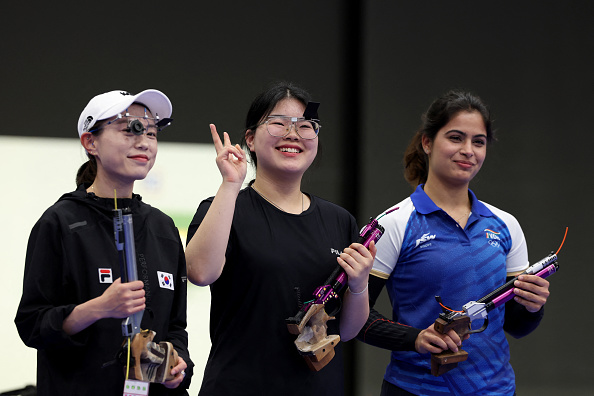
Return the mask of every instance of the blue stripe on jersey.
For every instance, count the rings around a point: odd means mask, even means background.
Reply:
[[[393,308],[393,315],[401,323],[424,329],[434,322],[442,310],[433,296],[440,295],[445,305],[459,311],[466,302],[481,298],[505,282],[506,272],[506,257],[510,250],[512,242],[509,230],[504,221],[494,214],[469,191],[472,202],[472,213],[464,230],[452,218],[434,204],[419,186],[411,196],[414,207],[407,223],[398,261],[386,284]],[[455,369],[439,377],[430,375],[430,355],[413,352],[392,352],[391,361],[386,371],[385,379],[399,387],[416,394],[425,395],[465,394],[480,395],[502,395],[513,394],[515,387],[515,377],[509,362],[509,347],[503,331],[504,311],[503,306],[489,313],[489,326],[484,332],[471,335],[463,344],[463,349],[469,353],[469,358]],[[472,328],[479,328],[483,323],[473,323]]]

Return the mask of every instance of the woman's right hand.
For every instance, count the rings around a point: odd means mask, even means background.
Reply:
[[[109,318],[115,318],[122,319],[130,316],[145,309],[145,298],[144,283],[138,280],[132,282],[122,283],[119,277],[98,297],[78,305],[74,309],[64,320],[62,327],[66,334],[73,335],[85,329],[100,319]]]
[[[415,348],[417,352],[421,354],[428,353],[440,353],[448,349],[457,352],[462,343],[462,340],[454,330],[451,330],[445,334],[442,334],[436,331],[432,323],[428,328],[421,331],[415,341]],[[467,339],[470,335],[466,335],[463,339]]]
[[[221,140],[214,124],[210,124],[211,133],[217,156],[216,157],[216,163],[224,182],[243,184],[247,171],[247,164],[245,152],[238,144],[234,145],[231,144],[229,136],[227,132],[224,132],[223,143]]]
[[[125,318],[146,308],[145,299],[144,283],[139,280],[125,283],[121,283],[121,279],[118,278],[106,289],[99,299],[101,309],[104,313],[104,317],[111,318]]]
[[[196,285],[206,286],[218,279],[221,274],[226,261],[226,253],[235,207],[236,200],[241,189],[247,172],[247,164],[246,155],[239,145],[232,145],[228,134],[224,131],[224,138],[222,142],[214,124],[209,124],[216,153],[216,163],[222,176],[223,180],[208,210],[196,232],[187,245],[185,251],[188,279]]]

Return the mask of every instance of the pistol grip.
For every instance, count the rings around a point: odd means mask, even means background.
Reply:
[[[321,310],[325,309],[323,304],[312,304],[304,315],[299,323],[287,323],[288,332],[295,335],[301,334],[303,330],[312,317],[318,314]]]
[[[431,371],[432,375],[437,376],[444,374],[457,366],[459,362],[465,361],[468,357],[468,353],[459,348],[458,352],[454,352],[449,349],[438,354],[432,354],[431,359]],[[434,329],[443,335],[453,329],[460,337],[462,337],[471,331],[470,317],[466,316],[459,316],[450,321],[439,318],[435,321]]]
[[[335,355],[334,349],[340,340],[340,336],[336,335],[328,335],[321,341],[314,345],[303,346],[297,345],[300,353],[302,355],[311,371],[319,371],[329,363]]]
[[[131,339],[131,353],[132,357],[128,371],[130,379],[146,382],[162,383],[175,377],[171,374],[171,369],[177,365],[179,358],[177,351],[174,349],[171,342],[163,341],[158,344],[152,342],[156,334],[153,330],[143,330]]]
[[[293,328],[293,331],[299,331],[299,335],[294,342],[299,352],[305,360],[311,371],[319,371],[329,363],[335,355],[334,348],[340,340],[340,335],[327,335],[327,329],[326,322],[335,318],[326,315],[323,304],[313,304],[300,324],[300,328]]]
[[[171,380],[175,378],[175,376],[171,374],[171,370],[177,365],[179,361],[179,357],[177,352],[174,348],[171,342],[164,341],[159,343],[159,347],[163,348],[164,354],[164,360],[162,364],[158,366],[156,373],[154,382],[161,383]]]
[[[456,367],[457,367],[458,363],[466,360],[468,356],[467,352],[459,348],[458,352],[454,352],[450,350],[445,351],[438,354],[432,354],[431,359],[431,371],[432,375],[439,376],[447,372]]]

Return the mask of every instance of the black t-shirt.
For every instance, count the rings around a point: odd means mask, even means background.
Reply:
[[[299,301],[306,302],[312,298],[315,288],[321,285],[338,265],[336,258],[341,251],[357,239],[357,226],[353,217],[345,210],[336,205],[312,196],[309,209],[298,215],[283,212],[266,201],[251,188],[245,188],[238,196],[226,254],[226,262],[222,274],[211,286],[211,308],[210,329],[212,345],[200,395],[299,395],[308,394],[337,396],[343,393],[343,367],[341,345],[337,346],[335,358],[319,372],[310,371],[294,344],[296,337],[288,332],[285,319],[295,315],[299,309]],[[188,230],[188,241],[192,238],[212,202],[211,198],[201,203]],[[328,322],[328,333],[338,334],[338,319]]]

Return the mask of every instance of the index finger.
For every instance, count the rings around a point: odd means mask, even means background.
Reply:
[[[548,280],[545,279],[535,275],[520,275],[518,278],[519,281],[521,281],[534,284],[538,286],[545,286],[549,284]]]
[[[144,282],[140,280],[134,280],[136,281],[131,281],[123,284],[126,286],[131,290],[139,290],[144,288]]]
[[[447,336],[457,345],[461,345],[461,342],[462,340],[457,332],[452,329],[447,332]]]
[[[375,245],[375,241],[372,240],[370,244],[368,249],[374,259],[375,259],[376,253],[377,253],[377,249]]]
[[[216,152],[218,153],[223,147],[223,143],[222,143],[217,131],[216,127],[213,123],[209,125],[211,133]]]
[[[370,257],[371,255],[370,249],[366,248],[363,244],[355,242],[356,243],[352,243],[349,247],[350,248],[357,251],[360,254],[365,257]]]

